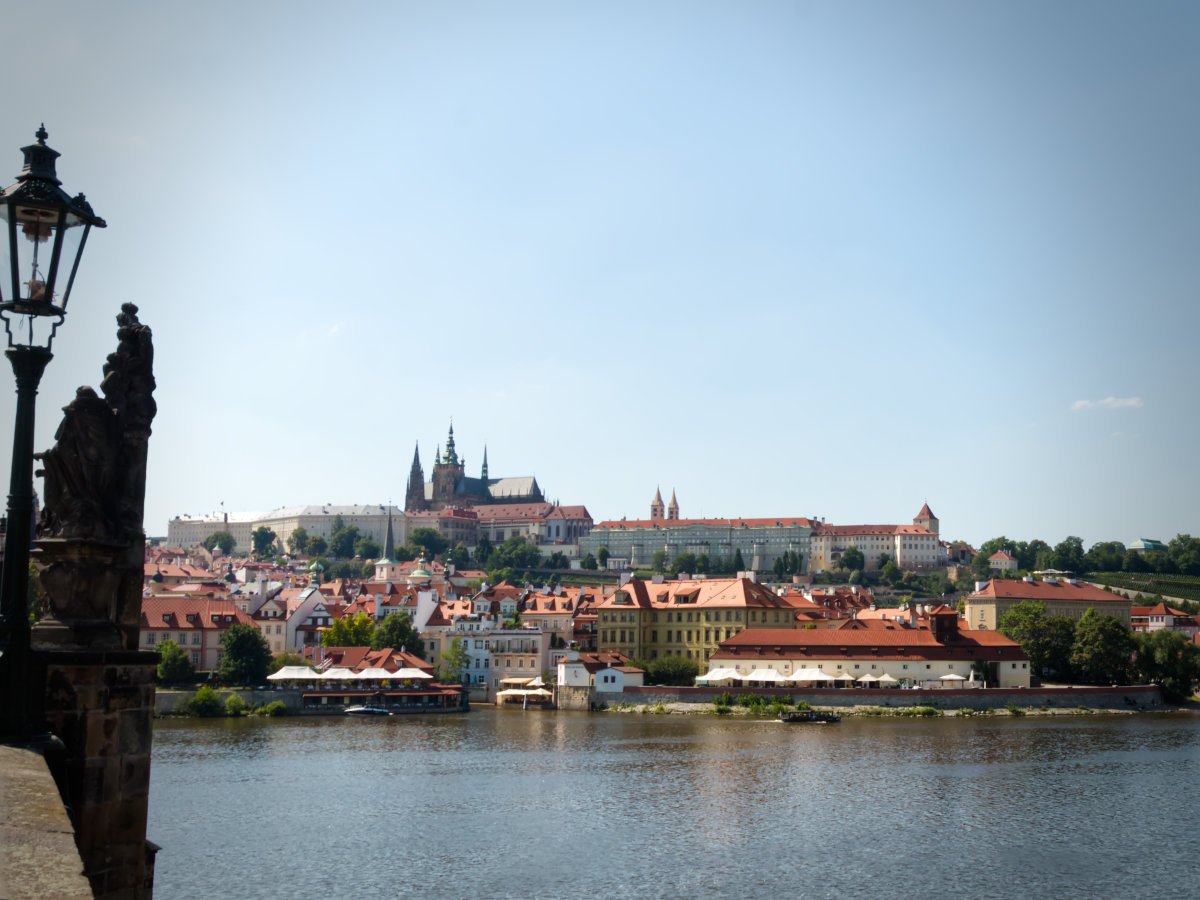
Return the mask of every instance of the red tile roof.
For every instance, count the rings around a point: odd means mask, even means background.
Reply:
[[[700,524],[711,526],[733,528],[814,526],[810,519],[803,517],[786,517],[778,518],[768,517],[766,518],[731,518],[655,520],[618,520],[604,521],[595,525],[594,529],[627,530],[672,527],[681,527]]]
[[[1027,658],[1018,644],[996,631],[958,629],[955,638],[942,642],[937,641],[927,628],[909,628],[893,622],[874,620],[848,620],[841,628],[785,630],[747,629],[721,643],[711,658],[733,660],[758,657],[832,656],[844,658],[931,659],[957,659],[975,656],[992,660],[1023,660]]]
[[[1002,599],[1087,602],[1130,604],[1130,599],[1116,595],[1089,584],[1079,583],[1071,584],[1063,581],[1047,582],[1039,580],[1028,582],[1022,580],[992,579],[983,589],[970,595],[968,601],[975,599]]]

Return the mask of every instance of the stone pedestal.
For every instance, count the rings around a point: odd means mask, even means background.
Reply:
[[[69,650],[39,645],[34,639],[33,660],[45,673],[44,717],[47,725],[66,747],[60,759],[48,759],[76,830],[77,845],[96,898],[150,898],[154,855],[146,837],[156,654],[135,651]]]

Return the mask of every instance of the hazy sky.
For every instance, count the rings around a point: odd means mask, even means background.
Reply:
[[[683,516],[820,515],[835,523],[907,522],[927,499],[949,538],[1124,540],[1199,532],[1200,354],[1200,179],[1200,6],[1190,2],[689,3],[41,3],[12,6],[2,18],[0,176],[10,184],[38,124],[45,121],[67,191],[83,191],[110,226],[92,237],[40,399],[37,448],[46,448],[75,386],[97,383],[122,301],[136,302],[156,335],[159,414],[151,444],[146,530],[164,535],[169,516],[297,504],[402,502],[415,441],[427,470],[453,416],[458,448],[475,476],[487,443],[491,475],[535,475],[550,499],[586,504],[596,519],[645,516],[656,486],[677,490]],[[10,434],[14,398],[5,374],[0,421]]]

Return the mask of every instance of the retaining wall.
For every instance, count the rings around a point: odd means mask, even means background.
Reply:
[[[863,706],[896,707],[927,706],[942,709],[974,709],[1003,708],[1011,703],[1023,708],[1077,708],[1083,706],[1095,709],[1138,710],[1161,708],[1163,703],[1158,687],[1153,685],[1130,686],[942,689],[917,690],[897,689],[837,688],[800,690],[772,688],[665,687],[659,686],[627,687],[622,694],[615,694],[605,700],[610,704],[619,702],[643,704],[668,703],[712,703],[715,697],[727,693],[732,695],[751,694],[771,698],[778,697],[791,702],[805,701],[817,707],[848,707]]]

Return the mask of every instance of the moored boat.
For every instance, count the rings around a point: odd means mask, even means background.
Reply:
[[[377,705],[361,705],[348,707],[344,713],[349,716],[389,716],[393,713],[385,707]]]
[[[788,724],[828,724],[840,722],[840,716],[834,713],[811,710],[796,710],[782,712],[778,721]]]

